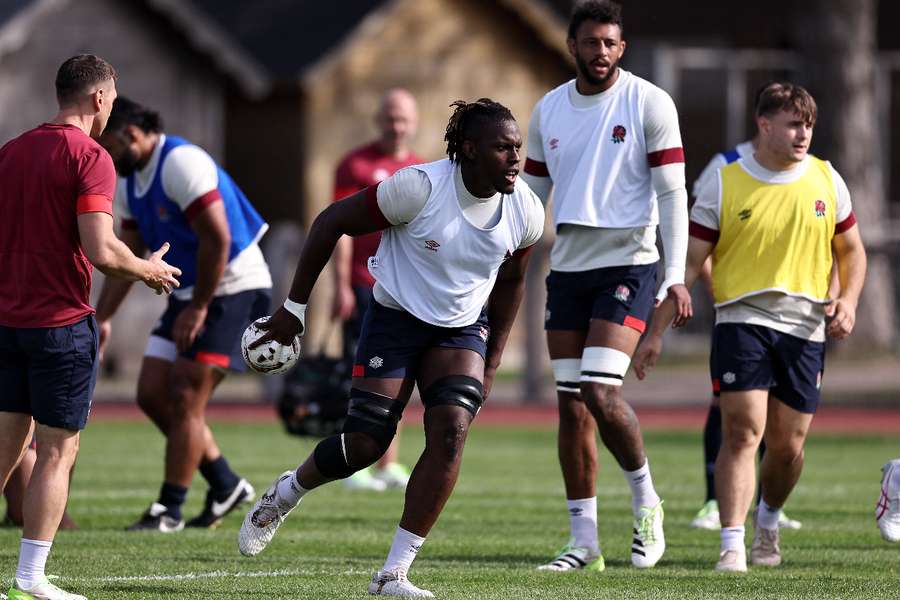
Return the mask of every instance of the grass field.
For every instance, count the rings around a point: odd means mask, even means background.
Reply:
[[[462,474],[454,494],[412,569],[412,581],[443,598],[730,598],[900,598],[900,546],[882,543],[872,517],[882,462],[898,454],[897,438],[819,435],[808,443],[806,470],[790,502],[790,516],[803,520],[805,528],[782,535],[784,566],[774,569],[753,568],[747,576],[724,576],[712,572],[718,549],[718,534],[690,529],[687,524],[702,499],[699,434],[648,432],[646,437],[657,487],[665,500],[668,551],[656,569],[641,572],[630,567],[630,506],[626,483],[608,454],[603,454],[599,490],[600,534],[608,569],[602,574],[548,574],[533,570],[566,540],[568,526],[552,430],[475,426],[467,445]],[[238,555],[235,536],[244,512],[233,515],[216,531],[188,531],[174,535],[125,533],[123,529],[154,499],[161,477],[162,438],[146,423],[97,421],[85,433],[69,509],[83,530],[59,533],[47,571],[61,575],[59,585],[95,600],[130,598],[362,598],[371,575],[385,557],[401,511],[402,493],[348,492],[335,483],[306,497],[264,553],[252,559]],[[312,448],[312,442],[285,436],[275,425],[215,424],[218,440],[234,466],[262,491],[279,472],[294,465]],[[0,569],[10,577],[15,570],[19,531],[0,529]],[[404,429],[402,459],[411,464],[423,446],[417,426]],[[189,498],[187,516],[199,512],[205,484],[198,476]]]

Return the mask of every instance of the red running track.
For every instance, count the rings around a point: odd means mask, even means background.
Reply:
[[[900,434],[900,410],[878,409],[826,408],[819,411],[813,421],[812,432],[869,433]],[[478,416],[477,423],[488,425],[510,425],[555,428],[557,421],[555,406],[513,406],[488,403]],[[636,411],[643,427],[649,429],[698,430],[702,428],[706,418],[707,409],[703,407],[676,408],[641,408]],[[220,403],[209,405],[207,412],[209,419],[232,422],[275,423],[277,420],[273,406],[263,404]],[[120,402],[100,402],[92,407],[92,420],[139,420],[145,418],[135,404]],[[422,407],[412,404],[405,413],[404,422],[409,426],[421,422]]]

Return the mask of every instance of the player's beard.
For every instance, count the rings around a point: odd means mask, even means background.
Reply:
[[[599,87],[603,86],[611,80],[617,73],[619,60],[611,62],[605,77],[595,77],[590,71],[590,66],[580,55],[576,54],[575,57],[577,69],[580,75],[592,86]]]
[[[120,176],[125,177],[132,175],[137,168],[139,162],[139,158],[136,153],[133,153],[128,150],[126,150],[115,163],[116,170]]]

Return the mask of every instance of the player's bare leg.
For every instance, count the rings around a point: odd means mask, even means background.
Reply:
[[[802,473],[804,454],[803,448],[813,414],[798,412],[770,394],[768,401],[768,409],[765,430],[766,451],[760,466],[761,497],[755,520],[755,532],[750,556],[753,564],[763,566],[778,566],[781,562],[779,539],[779,519],[781,510]]]
[[[746,571],[746,551],[744,539],[744,524],[753,497],[755,486],[755,457],[766,423],[768,390],[750,390],[735,392],[722,392],[720,406],[722,411],[723,441],[716,463],[715,474],[716,494],[719,504],[721,527],[721,540],[720,559],[716,570],[737,572]]]

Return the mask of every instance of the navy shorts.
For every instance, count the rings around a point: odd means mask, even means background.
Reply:
[[[257,289],[224,296],[217,296],[210,302],[204,326],[190,348],[186,352],[178,353],[173,340],[172,331],[178,314],[190,304],[190,300],[179,300],[173,296],[169,297],[168,306],[151,334],[145,355],[173,362],[180,355],[210,366],[242,372],[247,369],[241,353],[240,342],[243,332],[250,323],[269,314],[271,298],[269,289]]]
[[[545,330],[568,330],[585,331],[589,329],[590,319],[600,319],[627,326],[643,333],[653,310],[657,284],[657,264],[622,266],[602,268],[579,272],[551,271],[546,280],[547,296]]]
[[[711,374],[714,389],[718,388],[722,392],[743,391],[757,389],[766,389],[786,405],[800,412],[814,414],[818,406],[822,378],[824,371],[825,343],[806,340],[764,326],[732,323],[726,323],[715,326],[713,347],[711,355]]]
[[[364,316],[361,335],[352,372],[353,377],[382,378],[416,378],[419,361],[424,352],[431,348],[455,348],[472,350],[485,357],[490,330],[486,314],[482,312],[478,320],[472,325],[450,328],[440,327],[424,322],[407,312],[386,307],[373,300]]]
[[[75,431],[82,430],[86,426],[99,364],[97,324],[92,314],[71,325],[49,328],[16,328],[0,326],[0,411],[30,414],[41,425]]]

